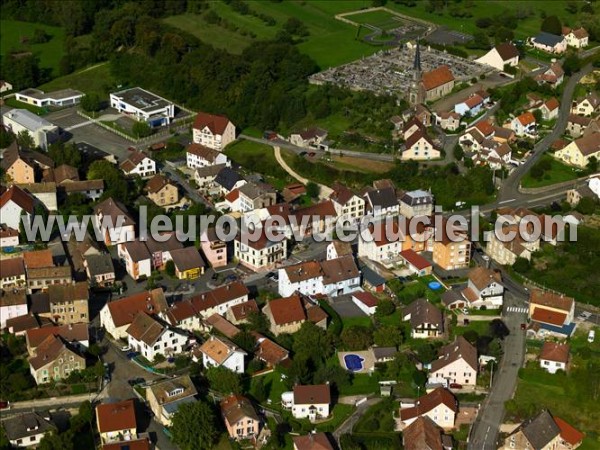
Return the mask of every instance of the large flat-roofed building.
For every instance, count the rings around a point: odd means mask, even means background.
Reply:
[[[25,109],[14,109],[7,112],[3,115],[4,126],[9,130],[16,135],[23,131],[28,132],[32,137],[35,146],[47,150],[48,146],[60,138],[60,132],[59,127]]]
[[[141,88],[133,88],[110,94],[110,103],[112,107],[123,113],[134,116],[136,120],[145,122],[152,127],[155,127],[169,124],[175,114],[174,110],[175,108],[173,103],[167,100]]]
[[[15,94],[16,100],[39,107],[49,107],[47,106],[60,107],[74,105],[80,103],[81,99],[85,94],[79,91],[69,88],[46,93],[38,89],[29,88]]]

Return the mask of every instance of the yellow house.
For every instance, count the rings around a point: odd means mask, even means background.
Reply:
[[[597,132],[581,138],[574,141],[555,153],[555,156],[567,164],[583,168],[587,166],[593,156],[598,160],[600,160],[600,133]]]
[[[161,174],[157,174],[150,179],[146,185],[147,197],[158,206],[164,207],[179,202],[179,192],[177,187]]]
[[[198,250],[194,247],[187,247],[171,251],[171,255],[175,268],[175,274],[178,279],[195,279],[204,274],[205,263]]]
[[[21,157],[16,141],[14,141],[5,151],[2,159],[0,163],[10,181],[17,184],[34,183],[35,181],[35,174],[34,167]]]

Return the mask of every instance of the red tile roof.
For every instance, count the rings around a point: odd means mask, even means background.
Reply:
[[[410,264],[420,271],[429,267],[431,267],[431,263],[411,249],[400,252],[400,256],[406,260]]]
[[[476,129],[481,132],[484,137],[488,137],[489,136],[495,132],[495,130],[492,124],[487,120],[483,120],[483,121],[478,122],[475,126]]]
[[[320,385],[297,385],[293,387],[294,403],[296,405],[303,405],[326,404],[331,403],[331,399],[330,386],[326,384],[322,384]]]
[[[156,314],[166,309],[167,305],[162,288],[158,288],[151,291],[138,293],[128,297],[110,302],[107,306],[115,326],[120,327],[132,323],[136,315],[141,311],[146,311],[149,313]]]
[[[208,127],[213,134],[217,134],[222,135],[225,130],[227,126],[230,122],[228,118],[224,116],[208,114],[208,113],[201,112],[196,116],[193,127],[195,129],[202,129]]]
[[[566,364],[568,361],[570,348],[568,344],[564,344],[549,342],[544,342],[543,346],[541,350],[539,358],[545,360],[560,362]]]
[[[531,317],[534,321],[546,323],[558,326],[562,326],[565,322],[567,316],[566,314],[553,311],[545,309],[546,308],[536,307]]]
[[[0,260],[0,277],[3,278],[17,277],[25,275],[24,258],[11,258],[9,259],[4,259]]]
[[[585,436],[584,434],[576,429],[568,423],[562,419],[555,416],[554,420],[556,424],[560,430],[560,434],[563,440],[567,442],[574,447],[582,441]]]
[[[422,83],[426,91],[431,90],[448,83],[454,81],[454,77],[450,69],[447,65],[443,65],[428,72],[423,73],[422,78]]]
[[[528,125],[532,123],[535,123],[535,119],[534,115],[530,112],[525,112],[517,117],[520,123],[524,126]]]
[[[317,433],[310,433],[306,435],[297,436],[293,437],[294,449],[297,450],[334,450],[333,446],[325,433],[321,432]]]
[[[151,450],[151,444],[148,438],[142,438],[140,439],[132,440],[123,442],[123,441],[103,445],[101,450],[123,450],[126,446],[130,450]]]
[[[530,294],[530,303],[534,304],[562,310],[565,311],[570,311],[572,307],[574,302],[573,298],[547,291],[542,291],[538,289],[534,289]]]
[[[559,103],[557,99],[554,97],[553,97],[548,100],[545,103],[546,108],[550,111],[552,111],[557,108],[559,107]]]
[[[355,292],[351,295],[365,305],[370,308],[372,307],[376,307],[379,301],[378,298],[369,292],[363,291],[359,291],[361,292]]]
[[[417,399],[418,404],[413,407],[402,409],[400,411],[400,416],[402,421],[418,417],[432,410],[439,405],[444,404],[455,413],[458,411],[456,399],[451,392],[443,388],[438,388],[433,391]]]
[[[52,267],[54,266],[52,252],[49,248],[44,250],[30,251],[23,253],[23,258],[26,269],[30,269]]]
[[[268,305],[276,325],[283,325],[294,322],[298,322],[306,320],[306,313],[303,307],[302,300],[299,295],[293,295],[288,297],[271,300]]]
[[[34,211],[34,201],[33,197],[28,194],[16,185],[13,185],[3,192],[0,198],[0,208],[4,207],[8,202],[12,200],[16,204],[31,215]]]
[[[96,408],[96,412],[99,432],[104,433],[137,428],[136,421],[134,401],[132,399],[114,403],[109,403],[99,404]]]

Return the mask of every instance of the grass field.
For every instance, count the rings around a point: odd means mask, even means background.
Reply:
[[[58,68],[59,62],[63,54],[63,45],[65,37],[63,29],[59,27],[54,27],[41,24],[9,20],[0,20],[0,55],[4,56],[13,51],[30,51],[40,59],[40,68],[51,69],[54,76],[58,75]],[[48,42],[40,44],[29,44],[21,40],[25,38],[31,39],[36,29],[42,29],[51,37]]]
[[[549,171],[546,171],[541,179],[536,179],[531,176],[531,172],[527,173],[522,182],[522,186],[526,188],[533,188],[546,186],[562,182],[573,180],[581,176],[581,172],[560,162],[548,155],[544,155],[542,158],[550,161],[551,167]]]
[[[369,24],[377,27],[383,30],[390,30],[402,26],[403,22],[399,17],[386,11],[378,10],[380,11],[372,11],[346,16],[345,18],[359,24]]]
[[[355,39],[358,29],[348,24],[335,19],[335,14],[352,11],[371,6],[371,2],[364,0],[353,1],[349,0],[339,1],[338,0],[313,2],[297,1],[273,2],[250,2],[249,6],[255,11],[273,17],[277,22],[275,26],[268,26],[258,18],[248,15],[242,15],[233,10],[229,5],[219,2],[210,2],[211,9],[228,22],[234,24],[240,29],[236,33],[216,25],[207,24],[201,15],[185,14],[166,18],[165,22],[188,32],[210,44],[238,54],[255,39],[241,35],[241,30],[256,33],[256,40],[274,38],[285,22],[293,16],[305,22],[310,34],[298,47],[300,51],[312,57],[322,69],[352,61],[379,51],[382,47],[369,45],[360,40]]]
[[[41,86],[40,89],[47,91],[69,88],[79,90],[87,94],[96,93],[102,100],[108,100],[108,94],[115,86],[115,81],[110,72],[109,63],[102,63],[65,76],[57,78]]]

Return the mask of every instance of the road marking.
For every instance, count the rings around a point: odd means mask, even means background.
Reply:
[[[526,313],[530,310],[526,307],[521,307],[511,306],[507,308],[507,312],[524,313]]]
[[[499,204],[503,204],[512,202],[516,201],[516,198],[513,198],[513,199],[502,201],[497,203]]]

